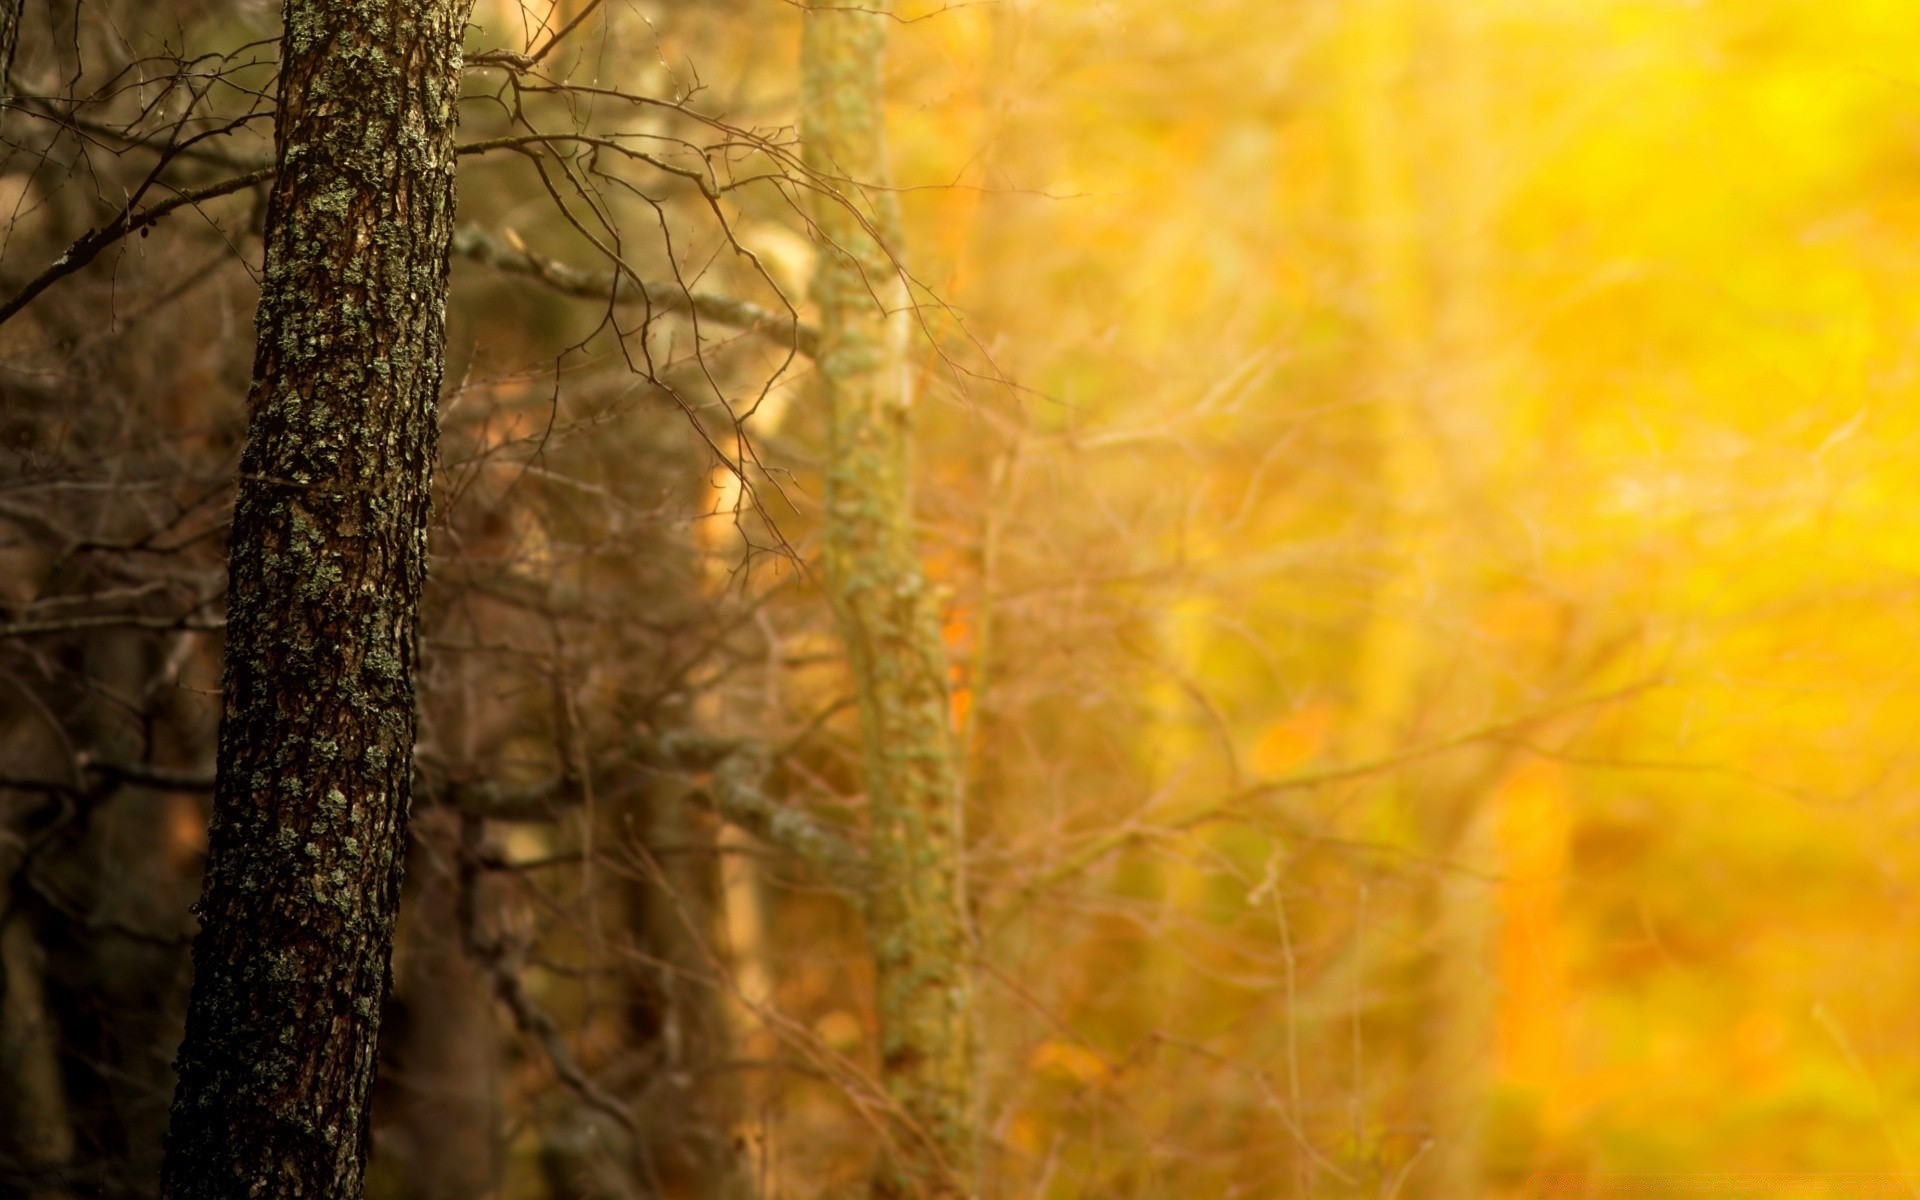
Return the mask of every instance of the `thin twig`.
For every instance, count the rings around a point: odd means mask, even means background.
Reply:
[[[670,312],[692,315],[746,331],[761,334],[811,359],[817,354],[819,339],[818,330],[798,321],[791,313],[779,313],[736,298],[689,290],[681,285],[649,280],[636,282],[624,273],[591,271],[548,259],[479,227],[467,224],[455,232],[452,244],[453,254],[506,274],[536,281],[561,294],[597,302],[641,303]]]

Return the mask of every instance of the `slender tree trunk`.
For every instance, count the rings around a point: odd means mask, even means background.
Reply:
[[[0,109],[4,109],[13,100],[12,71],[17,46],[20,21],[25,0],[0,0]]]
[[[1475,368],[1485,353],[1486,299],[1476,195],[1486,174],[1457,167],[1485,157],[1472,68],[1460,62],[1459,6],[1422,0],[1357,0],[1348,13],[1345,72],[1359,261],[1368,308],[1379,454],[1381,581],[1361,636],[1347,754],[1356,761],[1381,757],[1409,739],[1437,732],[1417,727],[1420,713],[1446,707],[1441,687],[1474,687],[1474,678],[1441,684],[1446,657],[1466,619],[1458,598],[1470,594],[1479,546],[1461,505],[1474,480],[1463,439],[1450,435],[1487,406]],[[1482,1194],[1487,1066],[1493,1054],[1493,889],[1484,881],[1494,870],[1486,785],[1498,776],[1497,760],[1429,765],[1395,782],[1408,834],[1422,856],[1445,865],[1417,896],[1414,914],[1422,941],[1421,1010],[1412,1048],[1411,1087],[1429,1141],[1408,1184],[1408,1193],[1442,1200]],[[1417,149],[1424,138],[1444,138],[1452,168],[1439,180],[1421,181]],[[1447,87],[1419,87],[1421,56],[1429,73],[1440,58]]]
[[[1350,148],[1356,260],[1365,304],[1367,357],[1364,367],[1373,414],[1377,464],[1372,498],[1377,507],[1378,583],[1358,639],[1351,719],[1342,751],[1358,762],[1384,756],[1407,734],[1408,719],[1416,710],[1435,587],[1429,559],[1446,482],[1427,404],[1432,299],[1408,150],[1410,140],[1398,95],[1412,55],[1411,0],[1358,0],[1348,8],[1344,44],[1344,114]]]
[[[48,1003],[44,951],[36,935],[29,902],[32,893],[22,876],[31,829],[31,810],[22,817],[0,804],[0,1193],[38,1199],[62,1195],[59,1185],[73,1165],[74,1133],[60,1056],[60,1028]],[[36,719],[29,733],[16,727],[0,729],[0,762],[38,764],[49,747],[44,728]],[[54,776],[58,766],[45,771]]]
[[[414,821],[407,917],[402,938],[400,991],[407,1014],[394,1072],[403,1101],[400,1119],[407,1145],[407,1191],[414,1200],[476,1200],[491,1193],[497,1180],[496,1092],[500,1066],[490,984],[465,948],[462,937],[462,849],[458,815],[447,808],[429,809]]]
[[[416,610],[423,581],[443,346],[460,47],[471,0],[286,0],[276,135],[278,170],[271,193],[249,429],[231,535],[225,696],[207,879],[162,1190],[171,1197],[358,1197],[362,1185],[378,1019],[388,984],[412,771]]]
[[[661,776],[643,793],[642,837],[661,874],[630,881],[627,895],[632,932],[641,953],[654,964],[633,997],[630,1013],[635,1038],[655,1064],[639,1120],[649,1136],[648,1154],[662,1191],[699,1200],[743,1200],[754,1195],[750,1155],[740,1150],[751,1131],[744,1121],[748,1110],[740,1072],[726,1069],[727,1060],[772,1056],[731,1027],[724,992],[705,978],[711,970],[710,952],[700,939],[733,900],[724,894],[722,846],[708,823],[696,818],[685,781]]]
[[[923,579],[914,538],[910,489],[910,396],[905,348],[910,328],[906,289],[888,248],[898,245],[899,214],[888,177],[881,97],[881,64],[889,17],[887,0],[853,0],[807,10],[803,40],[803,140],[808,167],[837,191],[815,206],[822,253],[814,285],[823,334],[818,368],[831,422],[825,524],[827,581],[854,675],[864,746],[864,768],[875,875],[867,919],[876,964],[883,1074],[909,1123],[877,1170],[876,1195],[968,1195],[973,1191],[973,1071],[961,853],[961,783],[937,613]]]
[[[42,951],[35,938],[27,912],[12,894],[11,885],[0,896],[0,1082],[0,1171],[20,1181],[19,1195],[38,1198],[64,1195],[59,1178],[73,1162],[74,1139],[60,1063],[58,1027],[49,1013],[42,978]],[[6,855],[6,877],[10,885],[17,865],[16,855]]]

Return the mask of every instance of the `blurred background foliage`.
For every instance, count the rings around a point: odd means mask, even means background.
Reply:
[[[1916,700],[1920,323],[1920,18],[1899,0],[1012,0],[910,3],[892,26],[888,124],[921,320],[917,462],[927,569],[942,589],[967,773],[989,1195],[1500,1197],[1537,1171],[1904,1171],[1920,1135]],[[713,765],[640,770],[631,740],[691,730],[764,745],[768,796],[856,836],[861,804],[847,679],[814,578],[822,433],[804,361],[776,338],[656,321],[457,260],[423,710],[424,779],[370,1191],[379,1196],[847,1195],[873,1153],[871,971],[849,897],[695,803]],[[243,193],[178,217],[0,330],[7,439],[3,773],[12,784],[72,776],[91,820],[48,816],[41,785],[6,793],[38,864],[13,884],[8,1099],[50,1128],[9,1148],[20,1173],[94,1195],[150,1189],[199,861],[201,794],[88,776],[90,755],[209,770],[218,656],[218,544],[245,389],[258,220]],[[597,10],[546,68],[555,77],[672,102],[528,93],[528,113],[712,147],[708,117],[791,144],[799,15],[781,0],[624,0]],[[632,264],[809,319],[810,229],[778,183],[705,198],[678,175],[598,191]],[[266,4],[29,4],[16,84],[41,96],[161,49],[223,52],[275,33]],[[4,278],[10,290],[116,204],[128,164],[55,137],[31,101],[6,114]],[[525,160],[510,154],[462,164],[461,219],[558,261],[605,269]],[[529,47],[581,10],[580,0],[480,0],[469,49]],[[473,74],[463,138],[515,129],[498,75]],[[495,815],[457,797],[558,778],[550,812]],[[145,629],[43,629],[53,612],[145,613]],[[264,155],[264,122],[228,140]]]

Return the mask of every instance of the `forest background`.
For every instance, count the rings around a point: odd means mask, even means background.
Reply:
[[[886,118],[911,306],[917,536],[939,608],[966,788],[964,867],[984,1196],[1509,1196],[1537,1171],[1904,1171],[1920,1134],[1915,585],[1920,556],[1910,503],[1920,445],[1920,20],[1897,0],[1389,0],[914,3],[887,22]],[[469,32],[463,143],[545,129],[542,139],[461,159],[430,585],[422,620],[419,785],[367,1187],[371,1196],[842,1196],[862,1186],[889,1119],[859,891],[819,865],[866,828],[852,684],[819,575],[826,433],[809,349],[818,244],[796,151],[801,9],[790,2],[478,3]],[[0,1171],[20,1194],[152,1195],[186,996],[218,712],[225,540],[253,346],[262,192],[250,184],[178,208],[47,288],[0,327],[0,799],[9,900],[0,929]],[[33,0],[22,7],[0,166],[0,290],[11,296],[120,211],[161,161],[154,201],[256,170],[268,151],[278,11],[256,0]],[[667,288],[653,308],[618,290],[607,248]]]

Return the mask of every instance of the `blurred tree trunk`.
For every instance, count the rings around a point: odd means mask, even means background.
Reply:
[[[1430,218],[1435,296],[1427,394],[1434,445],[1439,446],[1453,533],[1430,547],[1445,565],[1440,589],[1456,598],[1432,634],[1457,647],[1456,635],[1474,625],[1501,522],[1481,509],[1494,437],[1505,426],[1492,363],[1492,302],[1489,279],[1490,193],[1496,163],[1490,153],[1481,32],[1485,6],[1426,1],[1418,14],[1433,51],[1422,110],[1434,124],[1424,143],[1439,149],[1439,160],[1424,173],[1434,211]],[[1495,833],[1500,811],[1499,784],[1514,758],[1511,748],[1486,748],[1475,755],[1467,781],[1438,791],[1429,802],[1433,853],[1449,864],[1434,880],[1431,1003],[1427,1019],[1427,1119],[1437,1139],[1425,1194],[1443,1198],[1485,1194],[1488,1184],[1489,1111],[1501,1004],[1496,963],[1500,929],[1498,877],[1505,871]],[[1498,702],[1497,670],[1482,665],[1462,683],[1469,693],[1459,710]]]
[[[197,865],[170,850],[167,826],[170,803],[182,800],[95,777],[84,792],[16,828],[0,853],[0,872],[9,894],[0,928],[0,1162],[28,1195],[63,1196],[62,1178],[139,1196],[157,1184],[171,1072],[164,1053],[178,1043],[186,993],[184,927],[185,910],[197,888]],[[61,743],[82,746],[111,761],[139,761],[157,730],[135,717],[137,698],[149,694],[163,669],[150,638],[117,630],[76,645],[77,681],[49,687],[40,700],[65,730]],[[0,761],[47,760],[40,774],[56,778],[70,767],[55,744],[11,759],[0,745]],[[29,864],[22,834],[37,843]]]
[[[406,1138],[408,1195],[416,1200],[471,1200],[492,1193],[496,1182],[496,1096],[499,1064],[490,983],[463,944],[463,888],[475,886],[474,873],[464,862],[458,813],[437,807],[419,815],[413,822],[409,894],[399,990],[406,1015],[393,1084],[402,1099],[400,1118]]]
[[[11,102],[13,93],[11,75],[18,42],[19,27],[25,0],[0,0],[0,109]]]
[[[54,1184],[72,1165],[75,1141],[69,1102],[60,1059],[60,1031],[47,1002],[44,953],[34,927],[30,889],[24,874],[36,814],[28,805],[0,807],[0,941],[0,1193],[34,1197],[60,1195]],[[44,749],[44,728],[37,713],[23,720],[13,712],[0,733],[0,762],[30,763],[46,758],[46,777],[58,777],[62,764]]]
[[[85,910],[87,921],[45,920],[40,931],[48,968],[48,999],[63,1030],[77,1148],[75,1169],[88,1179],[101,1171],[144,1196],[155,1192],[162,1161],[168,1097],[174,1082],[167,1055],[180,1041],[189,984],[188,945],[188,907],[199,892],[198,855],[173,849],[169,827],[184,801],[191,822],[199,816],[195,799],[113,786],[75,829],[73,841],[62,837],[36,858],[35,871],[46,891],[67,897]],[[159,644],[129,630],[90,639],[83,650],[87,688],[63,711],[74,742],[115,760],[140,761],[149,754],[205,763],[212,758],[211,744],[181,745],[164,729],[147,726],[123,698],[155,694],[169,669]]]
[[[803,140],[807,165],[833,192],[814,207],[822,248],[814,286],[823,331],[818,366],[829,418],[825,529],[828,586],[850,660],[858,699],[875,881],[868,909],[869,935],[875,956],[883,1074],[890,1092],[911,1123],[877,1170],[874,1190],[880,1196],[972,1194],[973,1075],[962,873],[961,783],[948,694],[947,668],[933,601],[922,576],[914,535],[910,482],[909,297],[890,250],[897,247],[900,221],[885,152],[880,68],[890,15],[886,0],[858,0],[806,10],[803,40]]]
[[[728,1061],[743,1056],[743,1042],[730,1030],[723,992],[710,979],[712,963],[701,936],[715,927],[722,901],[722,844],[709,823],[696,816],[685,780],[665,775],[651,781],[642,796],[644,843],[660,874],[632,880],[627,896],[633,936],[648,964],[628,1013],[636,1040],[652,1062],[639,1120],[650,1136],[646,1154],[665,1191],[702,1200],[742,1200],[754,1194],[748,1158],[740,1150],[746,1106],[739,1072]]]
[[[415,623],[424,570],[444,332],[460,49],[471,0],[287,0],[276,126],[277,173],[271,191],[249,427],[230,539],[228,639],[216,793],[192,991],[162,1188],[172,1197],[357,1197],[362,1186],[379,1013],[388,985],[413,765]]]
[[[1479,546],[1457,533],[1477,523],[1459,519],[1477,484],[1466,429],[1485,408],[1480,363],[1487,351],[1483,115],[1476,66],[1463,58],[1474,42],[1457,6],[1413,0],[1362,0],[1350,10],[1344,70],[1359,270],[1366,308],[1376,426],[1380,580],[1360,636],[1347,755],[1363,762],[1443,731],[1428,720],[1433,712],[1475,712],[1486,681],[1450,669],[1449,657],[1470,620]],[[1505,756],[1476,754],[1424,765],[1395,783],[1399,824],[1420,855],[1437,864],[1410,913],[1421,947],[1421,1008],[1410,1046],[1410,1082],[1427,1141],[1410,1184],[1418,1195],[1449,1198],[1481,1194],[1487,1064],[1493,1052],[1495,906],[1488,880],[1495,870],[1487,793]],[[1445,161],[1429,176],[1416,148],[1433,141],[1445,146]]]
[[[1350,7],[1344,45],[1345,116],[1349,146],[1356,263],[1365,322],[1367,360],[1362,372],[1374,418],[1375,489],[1379,575],[1358,641],[1346,755],[1360,761],[1381,757],[1404,737],[1418,691],[1423,627],[1434,588],[1426,566],[1436,556],[1430,543],[1444,483],[1424,394],[1431,301],[1402,121],[1411,32],[1407,0],[1362,0]]]
[[[60,1063],[58,1030],[49,1013],[43,984],[42,955],[16,881],[20,855],[11,847],[0,853],[0,868],[8,885],[0,900],[0,1044],[0,1166],[0,1172],[21,1183],[20,1194],[33,1198],[61,1195],[57,1177],[73,1162],[74,1139]]]

